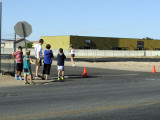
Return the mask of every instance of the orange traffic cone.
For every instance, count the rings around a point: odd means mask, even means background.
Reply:
[[[87,75],[87,71],[85,66],[84,71],[82,77],[89,77]]]
[[[155,64],[153,67],[152,73],[156,73]]]

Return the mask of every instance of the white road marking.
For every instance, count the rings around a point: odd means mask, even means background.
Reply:
[[[81,74],[80,76],[64,76],[64,78],[82,78]]]
[[[155,79],[147,79],[145,80],[152,81],[157,80]]]
[[[135,76],[140,74],[122,74],[120,75],[92,75],[95,76]]]
[[[104,76],[135,76],[140,74],[122,74],[120,75],[89,75],[92,76],[101,76],[99,77]],[[79,75],[81,76],[76,75],[78,76],[65,76],[65,78],[81,78],[83,76]],[[51,77],[54,78],[58,78],[56,77]]]
[[[122,74],[120,75],[88,75],[91,76],[97,76],[101,77],[106,76],[135,76],[140,74]],[[79,75],[73,76],[74,75],[70,76],[64,76],[64,78],[81,78],[82,76],[81,75],[77,76]],[[57,79],[59,77],[50,77],[53,79]]]
[[[130,76],[138,75],[140,74],[124,74]]]

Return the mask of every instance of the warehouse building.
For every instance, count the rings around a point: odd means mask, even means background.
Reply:
[[[153,40],[141,39],[123,38],[119,38],[105,37],[101,37],[83,36],[75,36],[71,35],[69,36],[43,36],[40,38],[45,40],[44,41],[43,48],[45,48],[46,44],[51,44],[52,49],[57,49],[61,48],[65,49],[69,49],[70,44],[71,44],[77,49],[91,49],[108,50],[160,50],[160,40]]]

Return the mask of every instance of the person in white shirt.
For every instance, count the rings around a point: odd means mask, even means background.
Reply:
[[[42,59],[41,61],[42,55],[42,44],[45,42],[43,41],[45,40],[41,39],[40,38],[39,43],[35,48],[35,54],[36,68],[36,74],[35,78],[38,78],[39,69],[42,64]]]
[[[73,45],[70,45],[69,51],[71,59],[72,65],[72,66],[76,66],[74,60],[76,50],[73,48]]]

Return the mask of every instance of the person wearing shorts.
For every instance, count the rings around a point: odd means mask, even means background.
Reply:
[[[65,54],[63,53],[63,49],[61,48],[60,47],[59,52],[57,55],[57,63],[58,77],[58,82],[59,80],[63,82],[64,78],[64,61],[66,58]],[[62,71],[62,78],[60,78],[60,75]]]
[[[12,55],[16,62],[16,71],[15,78],[17,81],[19,76],[19,80],[22,80],[21,74],[23,70],[23,55],[22,48],[20,45],[18,48],[18,51],[12,54]]]
[[[26,55],[24,59],[24,67],[23,65],[24,71],[24,84],[36,84],[32,81],[32,78],[31,73],[32,75],[31,70],[31,62],[30,64],[31,60],[33,62],[31,58],[30,57],[30,51],[28,50],[26,50]],[[27,77],[28,75],[30,79],[30,83],[27,81]]]
[[[72,65],[72,66],[76,66],[74,60],[76,50],[73,48],[73,45],[70,45],[70,47],[69,51],[71,59]]]
[[[36,58],[35,57],[36,66],[40,67],[41,65],[42,67],[42,61],[40,57],[40,59]]]
[[[48,80],[49,74],[50,76],[50,71],[52,62],[53,54],[52,50],[50,50],[51,46],[52,45],[48,44],[46,46],[46,50],[44,52],[44,61],[43,59],[44,67],[43,71],[42,75],[43,73],[42,79],[44,79]],[[46,75],[46,76],[43,75],[47,74]]]
[[[41,61],[42,57],[42,44],[45,42],[43,41],[45,40],[41,39],[40,38],[39,43],[35,48],[35,56],[36,70],[36,74],[35,78],[38,78],[39,69],[42,64],[42,59]]]

